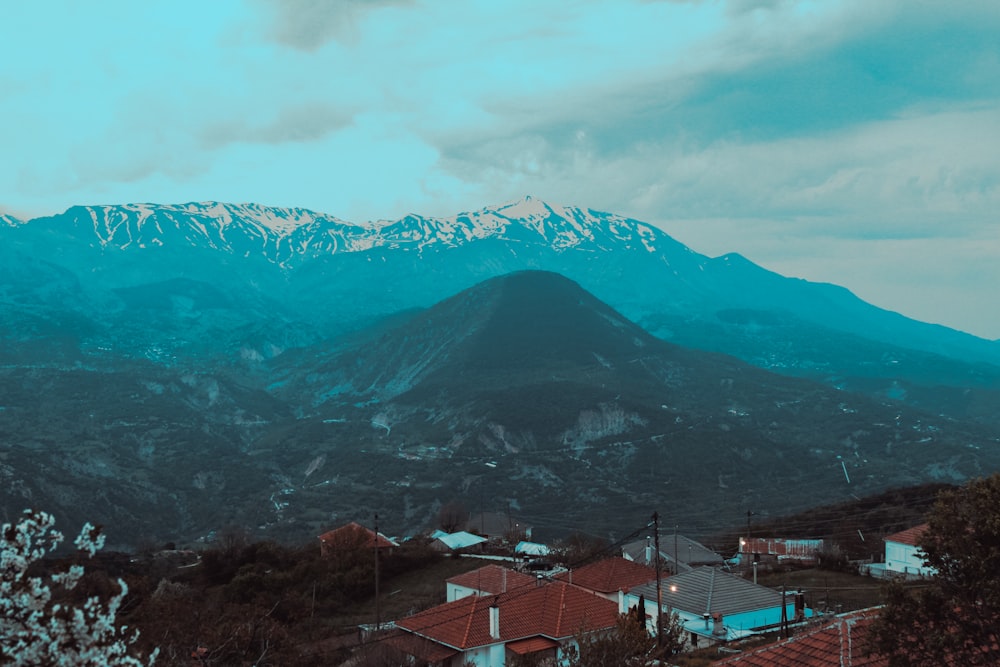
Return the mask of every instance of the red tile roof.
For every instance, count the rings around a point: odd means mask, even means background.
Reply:
[[[515,653],[521,655],[525,655],[536,652],[557,647],[559,644],[554,640],[543,637],[535,637],[508,643],[506,648]]]
[[[893,534],[886,537],[884,541],[888,541],[915,546],[916,546],[920,538],[928,528],[929,524],[925,523]]]
[[[536,578],[529,575],[492,564],[449,578],[446,583],[464,587],[490,594],[498,594],[511,591],[528,586],[536,586]]]
[[[366,546],[372,547],[376,545],[376,535],[373,531],[355,522],[352,522],[327,532],[319,536],[324,552],[333,551],[341,549],[351,549]],[[377,537],[377,548],[389,548],[395,547],[399,545],[379,533]]]
[[[832,621],[818,628],[803,631],[787,640],[713,663],[713,667],[731,666],[748,667],[840,667],[847,664],[853,667],[884,667],[888,665],[887,657],[867,655],[867,640],[870,624],[877,614],[877,610],[865,610],[839,616]]]
[[[492,596],[470,596],[426,610],[398,621],[397,627],[457,649],[464,650],[474,647],[541,636],[553,639],[564,639],[581,630],[586,631],[609,628],[615,625],[618,614],[618,604],[564,583],[559,582]],[[499,607],[500,640],[490,637],[489,608],[494,605]]]
[[[589,564],[575,570],[559,574],[557,578],[577,586],[601,593],[608,594],[614,593],[620,590],[627,591],[634,587],[656,579],[655,569],[620,557],[612,557]]]

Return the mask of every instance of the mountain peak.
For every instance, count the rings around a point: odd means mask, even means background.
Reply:
[[[552,206],[542,200],[526,195],[525,197],[494,208],[496,212],[512,219],[529,219],[554,215],[564,218],[571,216],[571,209],[559,206]]]
[[[343,357],[351,359],[350,367],[364,370],[351,381],[384,399],[405,393],[426,380],[433,386],[460,386],[469,381],[497,381],[519,374],[548,382],[554,368],[598,368],[635,359],[645,348],[670,345],[656,339],[581,287],[577,282],[551,271],[525,270],[490,278],[439,302],[356,349],[347,350]]]
[[[11,215],[0,213],[0,226],[5,226],[14,227],[23,224],[23,221]]]

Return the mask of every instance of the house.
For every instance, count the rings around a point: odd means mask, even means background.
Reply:
[[[446,579],[446,600],[450,602],[471,595],[486,596],[504,593],[536,585],[536,577],[496,565],[492,564]]]
[[[430,546],[433,549],[444,552],[455,552],[472,549],[484,543],[488,540],[484,537],[463,531],[453,533],[444,533],[436,532]]]
[[[795,593],[782,593],[712,567],[701,567],[661,580],[662,612],[665,616],[675,611],[688,635],[685,639],[692,648],[729,641],[777,629],[784,619],[791,622],[812,616],[812,611],[804,607],[804,597]],[[657,606],[657,589],[655,580],[630,589],[626,606],[630,608],[637,606],[640,599],[645,601],[647,623],[652,633],[655,629]]]
[[[660,535],[660,557],[667,570],[674,574],[691,570],[696,567],[705,566],[721,567],[726,564],[722,556],[699,543],[681,535]],[[622,546],[622,556],[627,559],[644,565],[655,566],[654,551],[654,541],[651,536],[644,539],[632,542]]]
[[[919,541],[929,525],[925,523],[890,535],[884,538],[885,546],[885,573],[889,575],[896,574],[921,577],[926,576],[933,576],[937,571],[933,568],[929,567],[925,564],[918,545]]]
[[[396,621],[397,632],[386,640],[395,648],[435,667],[457,667],[468,664],[480,667],[502,667],[518,656],[562,660],[566,647],[575,644],[575,634],[582,632],[607,631],[616,625],[620,606],[616,603],[563,582],[539,583],[535,586],[516,589],[492,596],[469,595]]]
[[[556,575],[557,579],[597,594],[612,601],[619,601],[619,591],[628,591],[635,587],[656,579],[656,569],[619,557],[612,557],[591,563],[574,570],[569,570]]]
[[[791,563],[803,565],[816,565],[819,561],[819,556],[824,550],[825,544],[823,539],[796,539],[772,537],[764,538],[749,538],[739,537],[739,558],[741,564],[756,562],[785,563]]]
[[[812,628],[800,631],[791,638],[713,663],[713,667],[839,667],[846,665],[853,667],[885,667],[889,664],[886,657],[867,654],[868,631],[872,621],[877,615],[877,609],[867,609],[839,615]]]
[[[322,556],[330,556],[342,551],[351,551],[362,548],[378,548],[379,551],[390,550],[399,546],[398,543],[386,537],[381,533],[377,533],[355,522],[351,522],[340,527],[319,535]]]

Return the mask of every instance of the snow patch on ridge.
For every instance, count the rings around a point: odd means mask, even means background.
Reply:
[[[212,201],[170,205],[143,203],[114,206],[75,207],[65,214],[76,217],[79,224],[86,220],[103,248],[170,246],[203,246],[245,257],[260,256],[287,268],[305,258],[349,252],[365,252],[381,248],[420,251],[436,247],[456,247],[484,239],[495,239],[563,251],[578,249],[601,253],[622,248],[657,253],[669,237],[647,224],[617,215],[573,207],[553,205],[529,196],[517,201],[441,218],[427,217],[411,214],[397,221],[380,220],[356,223],[306,209],[269,207],[251,203],[231,204]]]

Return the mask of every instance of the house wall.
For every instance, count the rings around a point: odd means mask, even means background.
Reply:
[[[446,601],[449,602],[473,595],[477,595],[479,592],[475,589],[451,583],[446,583]]]
[[[455,656],[451,659],[454,667],[463,667],[467,664],[475,665],[475,667],[504,667],[504,660],[505,652],[503,643],[494,645],[479,647],[468,650]]]
[[[742,634],[752,634],[753,629],[777,624],[781,622],[781,605],[777,606],[725,616],[722,622],[725,627]],[[670,611],[677,613],[685,630],[682,636],[684,643],[684,649],[693,648],[691,634],[693,632],[701,636],[698,645],[705,646],[707,641],[705,620],[702,615],[675,609]],[[647,629],[651,634],[655,634],[656,614],[656,601],[645,600],[645,612]],[[795,617],[794,596],[788,596],[786,607],[787,618],[790,623]],[[630,595],[628,603],[630,609],[638,605],[638,600]],[[710,618],[707,632],[711,633],[714,628],[713,622]],[[663,612],[665,621],[669,612],[665,608]],[[811,615],[811,611],[807,609],[807,615]]]
[[[723,618],[723,625],[737,632],[749,632],[757,628],[775,625],[781,623],[781,606],[776,606],[770,608],[755,610],[739,614],[730,615]],[[787,621],[792,622],[795,616],[794,596],[788,596],[789,602],[786,606]],[[700,627],[704,627],[704,622],[702,618]]]
[[[934,569],[925,566],[916,546],[888,541],[885,544],[885,562],[886,570],[907,574],[915,574],[923,576],[931,576],[936,573]]]

